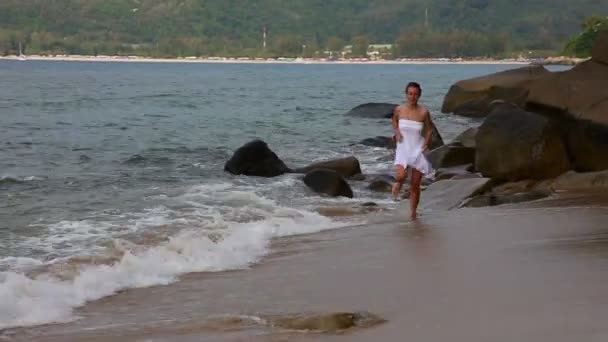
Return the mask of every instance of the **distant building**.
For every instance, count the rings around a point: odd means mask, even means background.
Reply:
[[[391,55],[392,53],[393,44],[369,44],[366,55],[371,59],[376,59]],[[342,55],[344,56],[348,55],[352,53],[352,45],[347,45],[343,47]]]

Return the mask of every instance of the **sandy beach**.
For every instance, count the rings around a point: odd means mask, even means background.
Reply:
[[[0,56],[0,60],[31,61],[57,61],[88,62],[131,62],[135,63],[139,62],[152,63],[231,63],[254,64],[368,64],[372,65],[383,64],[469,64],[479,65],[481,64],[496,65],[525,65],[530,64],[533,60],[517,59],[460,59],[438,58],[403,59],[393,60],[375,60],[361,59],[331,60],[311,58],[280,58],[276,59],[217,57],[202,58],[196,57],[174,58],[151,58],[135,56],[87,56],[71,55],[49,56],[29,55],[20,58],[19,56]]]
[[[14,341],[362,341],[446,341],[607,341],[608,333],[604,317],[608,316],[608,266],[608,231],[605,223],[608,218],[608,201],[605,194],[564,194],[530,204],[426,213],[416,222],[406,222],[404,211],[370,217],[370,224],[275,240],[272,255],[247,271],[189,274],[175,284],[127,291],[89,304],[77,311],[82,318],[72,323],[4,331],[2,338]],[[341,311],[370,312],[388,321],[369,328],[356,328],[338,333],[322,333],[284,329],[254,322],[244,323],[243,317],[309,313],[328,313]]]

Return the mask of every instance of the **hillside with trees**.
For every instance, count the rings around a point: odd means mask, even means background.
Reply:
[[[0,54],[16,54],[20,42],[25,54],[135,55],[161,57],[194,56],[238,56],[261,57],[284,56],[311,56],[320,52],[341,51],[344,45],[352,45],[355,57],[369,43],[397,44],[390,54],[395,57],[423,57],[436,56],[449,57],[498,56],[531,50],[542,52],[561,52],[564,45],[578,33],[581,22],[589,15],[608,15],[608,1],[604,0],[413,0],[46,0],[1,0],[0,5]],[[263,48],[262,33],[267,28],[267,47]]]
[[[576,57],[583,58],[590,57],[594,43],[598,36],[600,31],[608,29],[608,17],[590,16],[583,21],[582,28],[582,32],[577,36],[567,43],[564,54]]]

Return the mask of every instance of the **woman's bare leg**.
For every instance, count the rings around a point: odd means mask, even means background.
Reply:
[[[394,201],[399,199],[399,194],[401,190],[402,186],[406,179],[407,174],[405,168],[401,165],[397,165],[396,168],[396,176],[395,174],[396,181],[392,188],[392,193]]]
[[[420,185],[422,176],[421,172],[413,168],[412,169],[411,189],[410,192],[410,218],[414,221],[417,217],[416,213],[419,202],[420,196]]]

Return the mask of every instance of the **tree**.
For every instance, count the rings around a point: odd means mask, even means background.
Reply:
[[[564,54],[581,58],[585,58],[591,56],[591,51],[600,31],[604,29],[608,29],[608,17],[602,17],[593,16],[585,18],[581,27],[585,30],[576,37],[569,41],[564,50]]]
[[[352,39],[352,53],[353,57],[367,57],[367,53],[370,42],[370,38],[364,35],[359,35],[361,36],[357,36]]]
[[[280,56],[287,57],[297,57],[302,54],[303,45],[300,39],[294,35],[282,35],[277,38],[275,50]]]
[[[334,36],[332,36],[327,40],[326,45],[327,50],[331,53],[337,53],[341,52],[344,48],[345,44],[344,40],[338,37]]]

